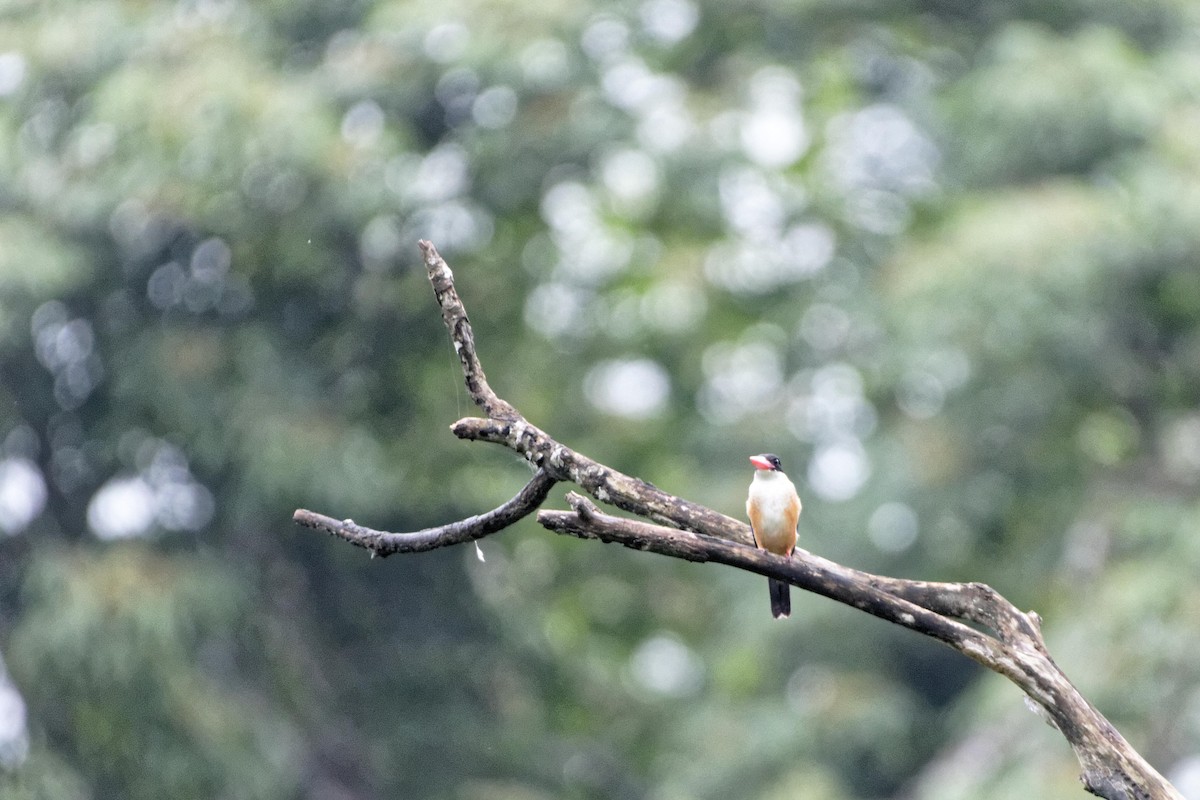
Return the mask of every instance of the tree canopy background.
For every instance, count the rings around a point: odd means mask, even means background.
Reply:
[[[777,451],[805,498],[801,545],[855,567],[911,578],[984,581],[1045,618],[1049,648],[1086,695],[1187,795],[1200,796],[1200,27],[1200,8],[1188,0],[951,3],[919,2],[315,2],[8,2],[0,13],[0,784],[10,798],[649,798],[1058,798],[1081,792],[1070,750],[1003,681],[943,647],[799,592],[789,622],[772,622],[762,578],[555,538],[528,521],[481,546],[381,561],[289,523],[297,505],[405,531],[479,512],[509,497],[528,475],[509,453],[454,441],[445,425],[472,412],[414,246],[431,238],[454,266],[492,383],[532,421],[582,452],[676,493],[740,517],[752,453]]]

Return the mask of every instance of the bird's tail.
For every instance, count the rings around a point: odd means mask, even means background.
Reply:
[[[786,583],[770,579],[768,579],[772,614],[774,618],[789,617],[791,609],[790,596],[790,585]]]

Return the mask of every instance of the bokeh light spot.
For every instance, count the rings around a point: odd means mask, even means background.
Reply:
[[[475,99],[472,106],[472,116],[475,122],[482,127],[492,129],[502,128],[511,123],[517,112],[518,98],[515,92],[508,86],[493,86],[480,93]]]
[[[633,678],[641,687],[655,694],[673,697],[681,697],[693,694],[700,689],[704,678],[704,667],[702,661],[687,645],[671,634],[658,634],[642,642],[634,652],[630,660],[630,671]]]
[[[11,770],[19,766],[27,758],[29,747],[26,704],[23,698],[11,680],[3,661],[0,661],[0,768]]]
[[[48,495],[45,479],[35,463],[24,457],[10,457],[0,461],[0,531],[10,535],[18,533],[26,528],[44,509]]]
[[[918,535],[918,519],[916,514],[908,505],[898,502],[888,502],[878,507],[868,520],[868,535],[874,545],[880,550],[886,553],[899,553],[905,551],[915,543]]]
[[[844,501],[853,498],[865,484],[870,474],[870,462],[862,445],[857,439],[848,439],[829,443],[818,448],[810,462],[808,472],[808,480],[813,489],[823,498],[830,501]]]
[[[665,408],[670,395],[670,379],[665,369],[655,361],[643,358],[606,360],[591,368],[585,379],[585,394],[594,407],[607,413],[632,419],[647,419],[660,415]]]
[[[424,41],[424,49],[426,54],[431,60],[442,63],[446,63],[456,60],[465,54],[468,45],[470,41],[470,32],[466,25],[456,21],[439,24],[431,28],[426,35]]]
[[[20,53],[10,52],[0,53],[0,96],[7,96],[15,93],[23,83],[26,75],[26,60]]]
[[[672,44],[680,41],[691,34],[699,21],[699,11],[696,5],[688,0],[647,0],[638,11],[645,31],[653,38],[667,44]]]
[[[378,104],[370,100],[364,100],[355,104],[347,111],[343,117],[341,128],[341,134],[344,140],[353,145],[360,147],[368,147],[376,143],[383,132],[385,119],[383,111]]]
[[[97,491],[88,505],[87,516],[89,527],[99,538],[107,540],[137,537],[146,534],[155,520],[154,491],[147,482],[139,477],[127,477],[110,480]]]

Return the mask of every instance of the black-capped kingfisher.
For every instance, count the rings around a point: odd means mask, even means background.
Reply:
[[[761,454],[749,459],[756,469],[750,488],[746,507],[756,545],[760,548],[779,555],[791,556],[797,540],[797,524],[802,505],[794,485],[782,470],[780,459],[775,454]],[[790,616],[790,584],[768,578],[772,613],[775,619]]]

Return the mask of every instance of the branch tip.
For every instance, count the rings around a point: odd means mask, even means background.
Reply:
[[[596,514],[600,513],[599,508],[586,497],[581,494],[572,491],[567,493],[566,501],[581,519],[586,520],[590,520],[594,518]]]

